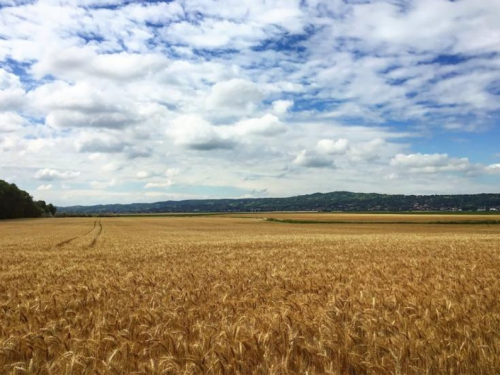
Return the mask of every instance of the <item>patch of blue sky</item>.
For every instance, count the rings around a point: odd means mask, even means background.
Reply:
[[[424,60],[418,63],[418,65],[434,64],[445,65],[458,65],[467,62],[471,60],[478,59],[488,60],[497,58],[500,54],[500,53],[496,52],[491,53],[471,54],[470,55],[462,54],[441,54],[437,55],[431,59]]]
[[[495,82],[490,83],[486,89],[486,91],[493,95],[498,96],[500,96],[500,80],[493,81]]]
[[[116,10],[121,8],[127,5],[134,4],[140,4],[142,5],[160,3],[170,3],[176,0],[123,0],[119,1],[113,0],[108,1],[103,1],[98,4],[93,4],[85,6],[81,6],[90,9],[101,9]]]
[[[405,97],[409,99],[413,99],[414,98],[419,94],[418,91],[412,91],[405,93]]]
[[[2,62],[0,66],[4,69],[14,74],[19,78],[25,89],[29,90],[36,87],[40,85],[40,81],[36,80],[31,76],[30,71],[32,64],[31,62],[20,62],[11,58],[7,58]]]
[[[412,151],[419,152],[424,154],[447,153],[450,157],[461,158],[468,154],[470,162],[475,163],[481,163],[487,165],[496,161],[495,155],[500,150],[496,142],[491,142],[492,137],[498,137],[495,139],[500,139],[500,130],[495,128],[485,133],[474,133],[470,132],[466,133],[462,132],[450,133],[450,131],[442,132],[434,132],[432,136],[416,138],[412,141]]]
[[[414,102],[415,105],[419,105],[426,108],[436,109],[447,108],[454,108],[458,107],[458,104],[448,103],[447,104],[432,102],[434,101],[424,100],[416,100],[418,101]]]
[[[387,127],[392,128],[398,130],[404,129],[413,130],[418,126],[418,121],[414,120],[399,120],[393,119],[395,120],[385,120],[383,124],[384,127]],[[413,140],[415,136],[412,135],[411,138]],[[378,127],[381,124],[377,124]]]
[[[6,3],[8,4],[0,4],[0,10],[4,8],[8,8],[14,6],[18,6],[23,5],[32,4],[36,3],[37,0],[15,0],[17,1],[12,1],[12,4]]]
[[[44,126],[45,122],[45,117],[40,117],[32,116],[25,114],[24,113],[22,117],[27,120],[25,124],[23,125],[24,127],[37,126]]]
[[[106,41],[106,38],[103,36],[95,33],[89,32],[82,32],[80,31],[76,33],[76,36],[82,39],[83,42],[87,44],[92,43],[98,44],[102,43]]]
[[[471,56],[469,56],[458,54],[441,54],[436,56],[431,60],[425,61],[427,62],[422,62],[422,64],[429,64],[450,65],[457,65],[465,62],[475,57]]]
[[[349,102],[346,100],[324,99],[315,99],[313,93],[313,97],[304,98],[300,96],[291,96],[291,99],[294,100],[294,105],[291,109],[292,112],[313,111],[321,112],[334,110],[336,106]]]
[[[360,42],[363,42],[359,38],[353,37],[336,37],[335,40],[332,40],[332,46],[336,51],[341,52],[347,52],[351,53],[354,59],[357,60],[369,56],[373,56],[373,51],[366,51],[358,47]]]
[[[258,45],[251,48],[252,51],[257,52],[269,51],[270,50],[285,53],[290,53],[294,55],[295,59],[305,58],[307,50],[306,43],[310,38],[318,32],[320,28],[309,25],[304,28],[303,33],[291,33],[282,28],[277,28],[280,32],[276,36],[262,40]]]
[[[286,34],[284,35],[273,38],[269,38],[262,41],[259,45],[252,47],[252,50],[256,52],[266,51],[270,50],[282,52],[292,52],[300,55],[306,52],[306,47],[301,43],[309,38],[309,35],[299,34]]]
[[[211,60],[219,58],[230,58],[241,51],[233,48],[227,47],[221,47],[219,48],[210,49],[206,48],[196,48],[192,50],[194,54],[207,60]]]
[[[201,23],[206,17],[202,12],[196,11],[192,11],[190,12],[185,12],[183,20],[184,20],[192,24],[192,25],[199,26]]]

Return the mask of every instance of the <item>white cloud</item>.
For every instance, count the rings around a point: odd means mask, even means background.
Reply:
[[[329,159],[329,158],[322,155],[314,154],[305,150],[301,150],[303,151],[299,152],[293,162],[295,164],[299,166],[311,168],[333,168],[334,166],[333,160]]]
[[[451,158],[446,154],[422,154],[418,153],[416,154],[397,154],[391,161],[391,165],[412,173],[424,173],[453,172],[471,172],[475,167],[469,162],[468,158]]]
[[[345,154],[349,148],[349,140],[341,138],[337,140],[327,139],[320,140],[317,144],[317,148],[318,152],[326,154],[339,155]]]
[[[176,144],[190,149],[202,151],[208,151],[218,149],[230,149],[235,146],[235,142],[230,137],[225,135],[220,129],[212,125],[199,116],[195,115],[185,115],[179,117],[172,122],[171,127],[168,127],[167,134],[171,136]]]
[[[254,24],[237,23],[227,20],[221,20],[207,19],[202,21],[197,25],[186,21],[177,23],[163,30],[162,37],[170,42],[189,45],[198,48],[205,48],[210,49],[214,48],[233,47],[241,48],[253,46],[259,39],[264,39],[266,34],[258,25]]]
[[[266,136],[272,136],[277,135],[286,131],[286,127],[275,115],[267,114],[259,118],[253,118],[237,122],[234,126],[235,133],[241,136],[255,135]]]
[[[104,172],[116,172],[122,170],[124,167],[125,166],[121,163],[116,161],[112,161],[112,162],[105,164],[107,165],[102,166],[101,170]]]
[[[241,79],[233,79],[228,81],[218,83],[213,86],[207,100],[207,105],[209,109],[225,109],[239,111],[253,111],[259,104],[263,98],[263,94],[259,88],[255,83]]]
[[[79,127],[98,128],[119,129],[125,127],[137,121],[133,118],[130,118],[127,114],[121,113],[109,113],[89,114],[73,111],[55,111],[47,115],[46,121],[49,126],[64,128],[65,127]]]
[[[168,168],[164,173],[165,176],[167,177],[171,177],[179,174],[180,173],[180,169],[178,168]]]
[[[34,176],[34,178],[38,180],[49,181],[58,180],[73,179],[81,175],[79,171],[63,171],[52,169],[45,168],[38,170]]]
[[[75,142],[75,146],[79,152],[100,153],[115,153],[122,152],[128,144],[123,141],[105,134],[101,134],[95,136],[85,135],[80,139]]]
[[[272,103],[272,107],[273,111],[276,115],[281,116],[285,114],[289,111],[289,109],[293,107],[294,103],[292,100],[277,100]]]
[[[494,174],[500,174],[500,164],[490,164],[492,165],[488,165],[485,169],[487,173]]]
[[[26,122],[23,117],[13,112],[7,112],[1,113],[0,111],[0,133],[5,133],[14,132],[20,130]]]
[[[165,181],[153,182],[148,183],[143,187],[146,189],[163,188],[167,188],[173,185],[173,182],[169,180],[163,180]]]
[[[389,144],[385,140],[380,138],[377,138],[367,142],[360,143],[350,149],[349,155],[353,161],[366,161],[375,160],[379,158],[389,148]]]
[[[168,63],[168,59],[164,56],[160,54],[141,54],[124,52],[98,55],[94,49],[88,47],[84,48],[74,47],[66,49],[50,51],[35,64],[32,69],[35,77],[42,78],[49,73],[58,77],[72,80],[89,76],[99,78],[114,80],[132,80],[147,76],[155,73],[166,67]]]
[[[116,97],[117,93],[112,90],[101,89],[86,82],[78,83],[73,85],[60,81],[56,81],[42,86],[29,93],[28,97],[36,114],[46,114],[46,123],[50,126],[58,128],[74,127],[83,128],[99,128],[120,129],[140,122],[142,118],[133,104],[120,97]]]
[[[119,182],[115,179],[112,179],[108,181],[92,181],[90,182],[90,186],[94,189],[98,189],[100,190],[105,189],[116,186],[118,183]]]
[[[40,191],[44,191],[51,190],[53,186],[50,184],[45,184],[47,185],[42,185],[38,186],[36,190]]]
[[[0,67],[0,111],[9,111],[20,108],[22,106],[25,96],[25,92],[18,76],[14,74],[8,72],[4,69]]]

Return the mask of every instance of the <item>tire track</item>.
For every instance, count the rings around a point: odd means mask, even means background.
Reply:
[[[99,227],[97,234],[92,241],[89,247],[90,248],[96,247],[95,246],[96,244],[101,235],[103,228],[102,223],[102,219],[99,219],[98,223]]]
[[[59,248],[63,246],[72,242],[73,241],[83,237],[89,234],[93,231],[94,231],[98,223],[99,218],[98,220],[97,218],[94,222],[93,228],[86,232],[80,235],[75,236],[71,238],[64,240],[54,245],[52,248]],[[102,231],[102,227],[101,225],[101,229]]]

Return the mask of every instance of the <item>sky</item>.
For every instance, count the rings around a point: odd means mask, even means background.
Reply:
[[[0,0],[0,178],[16,184],[36,197],[60,206],[141,202],[202,198],[278,197],[339,190],[401,194],[500,193],[500,0],[223,0],[143,1],[123,0]]]

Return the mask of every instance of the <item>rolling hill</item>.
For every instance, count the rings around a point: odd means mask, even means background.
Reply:
[[[58,207],[59,213],[64,215],[77,214],[123,214],[146,213],[170,213],[193,212],[207,213],[232,212],[298,211],[347,211],[351,212],[362,211],[491,211],[500,210],[500,194],[444,195],[398,195],[367,193],[340,192],[320,193],[282,198],[212,199],[169,201],[151,203],[113,204],[85,206]]]

